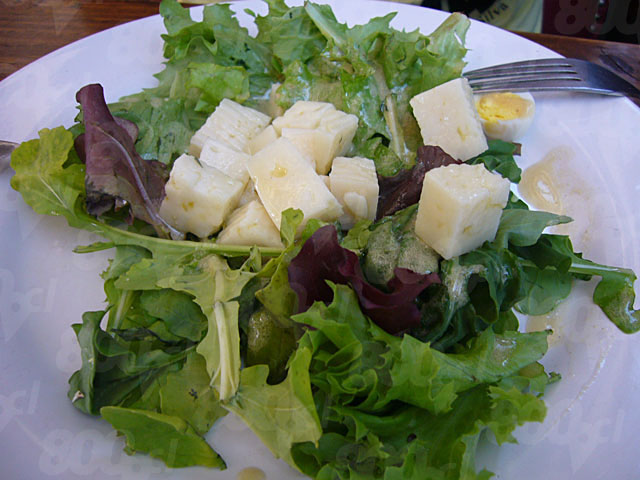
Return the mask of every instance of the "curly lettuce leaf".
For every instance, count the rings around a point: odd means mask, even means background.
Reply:
[[[71,162],[76,153],[73,149],[73,135],[61,126],[54,129],[43,129],[39,131],[39,138],[25,142],[14,151],[11,158],[11,166],[16,173],[11,179],[11,187],[20,192],[25,202],[30,205],[36,213],[50,215],[64,215],[71,226],[77,227],[83,225],[83,218],[79,204],[84,197],[84,188],[85,169],[84,165],[78,162]]]
[[[317,42],[317,31],[326,39],[320,54],[305,60],[304,55],[293,56],[283,70],[284,79],[277,92],[277,101],[284,108],[299,100],[331,101],[338,108],[358,116],[360,123],[354,141],[354,152],[374,159],[378,172],[386,176],[395,174],[398,170],[413,163],[414,152],[422,143],[419,130],[408,105],[410,98],[420,92],[459,76],[464,65],[462,59],[466,51],[463,44],[469,21],[463,15],[452,15],[439,29],[427,36],[414,32],[397,31],[390,26],[393,14],[370,20],[367,24],[350,27],[337,21],[330,7],[309,2],[304,5],[304,12],[316,28],[304,23],[308,36],[313,38],[313,48],[321,48],[322,42]],[[301,23],[301,10],[291,12],[297,23]]]
[[[529,390],[535,377],[535,387],[542,390],[553,379],[540,370],[537,361],[547,350],[547,331],[531,334],[512,332],[498,335],[488,330],[458,353],[444,354],[407,335],[402,338],[388,335],[362,314],[354,292],[346,286],[334,285],[334,301],[329,306],[318,302],[306,312],[295,316],[295,320],[311,327],[300,341],[299,349],[311,349],[312,357],[309,366],[310,380],[323,430],[322,436],[316,446],[310,442],[294,445],[292,455],[296,464],[305,474],[318,478],[358,479],[363,478],[488,478],[488,472],[476,473],[474,461],[477,443],[483,430],[492,429],[499,441],[514,441],[510,434],[516,426],[528,421],[542,421],[546,411],[544,402]]]
[[[109,106],[114,115],[133,121],[141,130],[135,147],[144,159],[155,159],[169,165],[177,156],[186,151],[191,137],[215,108],[222,98],[229,98],[239,102],[259,103],[258,98],[262,97],[274,81],[275,71],[272,66],[272,54],[269,49],[240,26],[229,5],[216,4],[205,7],[202,22],[192,20],[189,11],[174,0],[163,0],[160,4],[160,13],[163,17],[167,33],[163,35],[164,45],[165,68],[155,75],[158,80],[157,86],[126,97]]]

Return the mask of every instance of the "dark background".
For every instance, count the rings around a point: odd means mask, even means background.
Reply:
[[[554,34],[621,42],[636,44],[640,44],[640,0],[540,0],[543,4],[543,12],[542,33]],[[496,0],[449,0],[449,10],[468,13],[472,10],[477,9],[481,12],[492,6]],[[421,5],[432,8],[442,9],[442,0],[424,0]]]

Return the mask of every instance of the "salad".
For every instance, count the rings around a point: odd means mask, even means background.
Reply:
[[[269,16],[255,18],[259,34],[250,37],[225,4],[206,7],[203,22],[194,22],[178,3],[165,0],[160,6],[167,30],[165,42],[166,69],[158,74],[159,85],[104,108],[100,97],[81,98],[82,113],[75,127],[40,131],[40,138],[23,144],[12,156],[13,186],[37,213],[63,215],[71,226],[99,234],[105,241],[77,248],[80,253],[114,248],[114,258],[103,275],[108,308],[88,313],[74,326],[84,362],[70,380],[69,397],[74,406],[89,414],[100,415],[124,436],[127,452],[146,452],[173,467],[199,465],[224,469],[224,461],[202,437],[229,411],[242,418],[276,455],[313,478],[488,478],[489,472],[475,472],[474,456],[481,433],[489,429],[499,442],[511,441],[516,426],[545,418],[544,390],[560,376],[546,372],[539,362],[547,350],[547,332],[520,333],[516,313],[545,313],[567,297],[574,281],[600,277],[593,299],[621,330],[630,333],[638,329],[632,271],[593,263],[575,252],[568,237],[545,234],[543,229],[570,219],[530,209],[512,194],[503,213],[495,239],[466,254],[439,262],[428,274],[414,271],[427,255],[413,234],[416,211],[416,177],[437,162],[425,149],[408,105],[414,95],[461,75],[467,19],[455,14],[429,36],[389,28],[390,15],[350,29],[336,21],[328,7],[309,3],[292,9],[279,1],[269,1]],[[346,232],[336,225],[310,219],[303,228],[300,211],[285,210],[279,227],[283,249],[221,245],[212,239],[171,240],[171,228],[156,214],[166,170],[187,149],[191,137],[224,98],[263,110],[275,83],[278,103],[284,109],[298,100],[322,100],[359,117],[351,154],[373,159],[380,179],[380,204],[389,207],[373,222],[362,221]],[[481,164],[514,182],[518,182],[517,145],[492,141],[490,148],[467,163]],[[111,136],[127,161],[117,182],[107,174],[108,155],[85,148],[95,126]],[[102,168],[89,173],[86,161],[91,155]],[[131,124],[139,131],[129,136]]]

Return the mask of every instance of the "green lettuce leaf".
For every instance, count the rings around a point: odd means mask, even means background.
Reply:
[[[529,421],[543,421],[546,411],[543,401],[532,390],[543,390],[554,378],[547,375],[537,362],[547,350],[547,332],[532,333],[507,332],[499,335],[488,329],[456,353],[442,353],[407,335],[401,338],[386,334],[361,313],[354,294],[347,286],[335,285],[333,302],[327,306],[318,302],[307,312],[294,316],[295,320],[311,326],[299,342],[299,348],[311,351],[309,378],[322,427],[322,435],[317,444],[310,442],[293,445],[292,458],[303,473],[316,478],[362,479],[415,478],[469,479],[489,478],[489,472],[475,472],[475,453],[481,433],[487,429],[492,430],[499,442],[513,441],[512,432],[517,426]]]
[[[180,468],[198,465],[222,469],[226,468],[225,463],[209,445],[187,422],[180,418],[155,412],[117,407],[103,407],[100,412],[103,418],[109,422],[115,429],[126,437],[127,446],[126,452],[132,454],[138,451],[147,453],[151,456],[163,460],[167,466],[174,468]]]
[[[79,200],[84,196],[84,182],[85,172],[84,165],[77,163],[67,164],[75,153],[73,149],[73,138],[71,133],[62,127],[58,127],[54,129],[44,129],[39,131],[39,138],[25,142],[14,151],[11,157],[11,166],[16,173],[11,179],[11,187],[20,192],[25,202],[30,205],[36,213],[50,215],[65,215],[71,226],[81,227],[86,219],[80,212]]]
[[[165,379],[159,390],[161,412],[168,415],[176,416],[185,420],[201,435],[208,432],[216,420],[224,416],[227,412],[220,404],[217,392],[210,384],[210,377],[206,370],[206,364],[203,356],[192,351],[187,357],[184,366],[178,371],[167,374]]]
[[[267,384],[268,369],[267,365],[259,365],[243,369],[241,373],[240,385],[236,394],[224,407],[239,416],[269,448],[277,458],[281,458],[295,467],[290,451],[294,443],[307,442],[316,443],[322,432],[310,388],[308,367],[312,354],[307,348],[299,348],[289,363],[289,370],[286,379],[276,385]]]

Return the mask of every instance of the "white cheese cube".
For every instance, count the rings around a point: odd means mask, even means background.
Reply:
[[[272,125],[269,125],[259,133],[248,142],[248,148],[250,153],[254,154],[274,141],[279,137],[277,133]]]
[[[214,138],[226,144],[237,151],[248,152],[248,141],[255,136],[269,124],[270,117],[254,109],[239,104],[229,99],[223,99],[201,128],[192,137],[189,149],[189,154],[199,157],[205,142],[210,138]]]
[[[353,139],[357,130],[358,124],[358,117],[352,114],[348,114],[339,110],[335,110],[322,117],[320,124],[320,129],[332,135],[334,143],[333,146],[334,156],[345,155],[351,147]]]
[[[332,162],[336,156],[345,154],[350,148],[358,125],[358,120],[356,116],[338,110],[330,103],[303,101],[298,101],[281,116],[273,120],[274,128],[280,135],[289,139],[304,153],[312,159],[318,174],[324,175],[330,171]]]
[[[300,209],[304,215],[305,223],[310,217],[326,221],[335,221],[342,213],[342,209],[339,203],[329,190],[322,179],[314,170],[311,164],[289,140],[281,137],[251,157],[248,166],[248,170],[259,197],[272,220],[279,229],[281,221],[281,213],[288,208]]]
[[[498,174],[491,173],[482,165],[454,164],[444,167],[436,168],[427,172],[424,179],[415,226],[415,232],[424,242],[446,259],[464,254],[480,246],[486,241],[492,241],[495,237],[502,211],[508,201],[510,182]]]
[[[465,78],[457,78],[421,93],[412,98],[410,102],[415,117],[420,128],[424,144],[440,146],[445,152],[457,159],[465,161],[487,150],[488,146],[475,104],[472,90]]]
[[[271,247],[282,248],[283,246],[278,230],[261,203],[257,200],[253,200],[235,211],[230,215],[227,224],[219,234],[217,238],[217,243],[222,244]]]
[[[321,118],[330,111],[335,111],[335,107],[331,103],[310,101],[298,101],[283,113],[283,115],[274,119],[272,124],[279,136],[283,128],[292,128],[315,129],[320,125]]]
[[[331,136],[325,132],[317,129],[297,128],[288,128],[282,128],[281,136],[288,139],[293,144],[307,157],[317,173],[322,174],[328,173],[328,171],[318,171],[318,165],[323,165],[330,164],[333,158],[331,149],[333,140]]]
[[[224,143],[214,138],[210,138],[205,143],[202,149],[199,159],[201,163],[218,169],[228,176],[233,178],[246,184],[249,178],[249,176],[246,165],[250,157],[247,153],[237,151],[229,147]]]
[[[370,159],[359,157],[348,158],[344,157],[336,157],[333,161],[333,167],[329,175],[331,191],[344,208],[344,214],[339,220],[342,226],[347,229],[352,227],[358,220],[365,219],[374,220],[376,214],[379,190],[378,181],[374,162]]]
[[[183,232],[190,232],[202,238],[207,237],[218,230],[227,216],[236,206],[244,187],[243,183],[228,176],[217,169],[201,165],[194,157],[185,154],[176,159],[170,175],[170,179],[165,186],[166,195],[161,205],[159,213],[164,220],[177,229]]]

